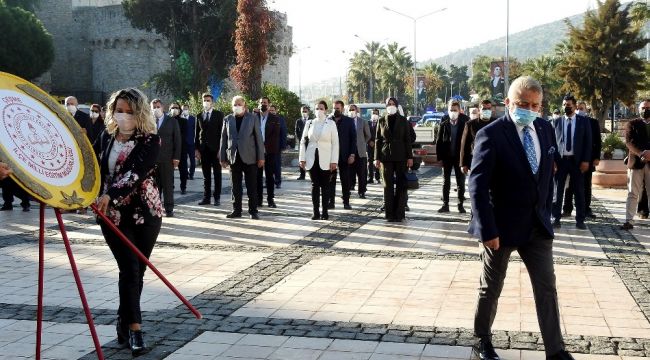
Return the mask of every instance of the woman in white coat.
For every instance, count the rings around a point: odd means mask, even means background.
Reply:
[[[325,101],[320,101],[316,107],[316,118],[306,122],[300,142],[300,151],[299,155],[300,167],[308,171],[312,185],[311,197],[312,195],[313,213],[312,220],[316,220],[320,219],[324,220],[328,219],[327,201],[329,198],[329,193],[328,186],[330,178],[337,167],[339,155],[339,148],[338,133],[336,125],[334,121],[330,119],[326,119],[327,105]],[[322,214],[319,210],[319,201],[322,197]]]

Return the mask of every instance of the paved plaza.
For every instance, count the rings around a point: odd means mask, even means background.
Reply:
[[[479,244],[465,232],[470,215],[456,213],[453,190],[450,214],[440,214],[442,180],[439,167],[420,168],[421,189],[410,192],[408,222],[387,224],[379,211],[382,201],[382,187],[371,183],[365,199],[359,199],[353,190],[352,211],[344,210],[339,197],[328,221],[311,221],[310,182],[296,180],[296,169],[286,168],[281,189],[276,190],[277,209],[260,208],[261,220],[225,219],[230,210],[230,187],[224,189],[220,207],[196,205],[203,195],[200,170],[188,185],[187,195],[176,194],[175,218],[165,218],[151,260],[205,316],[198,321],[150,270],[146,274],[142,301],[144,337],[153,350],[141,359],[298,359],[302,360],[391,359],[471,359],[473,317],[480,271]],[[624,220],[625,189],[597,189],[592,207],[599,218],[587,221],[588,230],[575,229],[574,218],[564,219],[553,243],[562,326],[568,350],[578,359],[650,359],[650,221],[641,219],[631,233],[617,229]],[[30,213],[0,211],[0,359],[34,358],[38,256],[38,211],[34,205]],[[96,356],[53,212],[47,209],[43,350],[43,359],[92,359]],[[130,359],[130,351],[118,345],[115,336],[118,269],[91,215],[64,214],[64,218],[103,350],[108,359]],[[494,326],[494,343],[503,359],[545,359],[530,282],[524,263],[513,253]],[[224,187],[229,185],[228,173],[223,171]]]

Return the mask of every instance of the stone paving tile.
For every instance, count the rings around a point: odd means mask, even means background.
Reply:
[[[403,260],[326,256],[314,260],[287,277],[283,282],[275,285],[233,314],[235,316],[259,316],[277,318],[299,318],[313,320],[355,322],[425,326],[472,328],[476,298],[476,284],[482,266],[477,262],[434,260]],[[557,265],[556,271],[563,326],[565,333],[579,335],[650,338],[650,325],[612,268]],[[494,329],[514,331],[539,332],[530,281],[523,263],[513,262],[509,267],[505,286],[502,293]]]
[[[622,224],[625,220],[625,200],[627,196],[627,189],[595,189],[595,194],[602,201],[607,203],[607,210],[618,223]],[[650,220],[646,219],[641,219],[635,216],[634,222],[635,228],[630,231],[639,242],[650,252]]]
[[[264,258],[268,253],[211,252],[192,250],[183,250],[183,256],[179,256],[178,252],[162,248],[154,250],[151,259],[158,269],[188,298],[199,294]],[[119,272],[108,246],[73,245],[73,250],[90,307],[100,309],[117,309],[118,303],[117,281]],[[38,263],[38,250],[32,245],[17,245],[0,249],[0,281],[3,285],[0,289],[0,298],[3,303],[36,305],[36,291]],[[61,244],[47,244],[45,251],[44,291],[45,297],[44,303],[49,306],[62,306],[79,307],[80,303],[66,253]],[[148,311],[178,307],[179,299],[149,270],[145,275],[145,284],[142,296],[143,308]]]

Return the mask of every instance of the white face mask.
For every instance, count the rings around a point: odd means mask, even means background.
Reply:
[[[212,102],[210,101],[203,101],[203,107],[205,111],[208,111],[212,106]]]
[[[90,113],[90,118],[93,119],[97,119],[99,117],[99,113],[93,112]]]
[[[302,115],[302,119],[307,120],[309,115],[309,113],[307,112],[303,112]]]
[[[171,112],[172,116],[174,116],[174,117],[179,115],[180,114],[180,110],[178,109],[172,109]]]
[[[556,114],[553,114],[552,117],[555,121],[556,120],[560,118],[560,115]]]
[[[69,112],[73,115],[76,113],[77,109],[78,108],[74,105],[67,105],[67,107],[66,107]]]
[[[356,118],[356,111],[349,111],[349,116],[353,118]]]
[[[319,120],[321,120],[325,119],[326,115],[326,111],[324,110],[319,109],[316,111],[316,115]]]
[[[470,119],[477,119],[479,118],[479,114],[477,113],[470,113]]]
[[[239,115],[243,114],[244,110],[243,106],[233,106],[232,108],[233,112],[235,115]]]
[[[456,120],[457,120],[459,116],[459,112],[457,111],[449,111],[449,115],[450,119],[455,121]]]
[[[389,115],[392,115],[396,113],[397,111],[397,107],[393,105],[391,105],[386,107],[386,110]]]
[[[153,113],[156,118],[160,118],[163,114],[163,112],[161,108],[155,108],[151,110],[154,112]]]
[[[189,117],[189,110],[183,110],[182,112],[182,116],[186,118]]]
[[[371,116],[371,120],[374,122],[378,121],[379,117],[380,116],[376,114],[372,114]]]
[[[117,124],[119,129],[119,132],[125,135],[130,135],[134,132],[135,128],[135,120],[133,114],[121,113],[113,113],[113,117]]]
[[[484,119],[490,119],[492,114],[492,111],[488,109],[486,109],[481,111],[481,118]]]

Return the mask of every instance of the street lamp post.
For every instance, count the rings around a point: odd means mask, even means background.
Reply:
[[[301,90],[302,92],[301,85],[301,55],[300,53],[303,51],[311,48],[311,46],[307,46],[307,47],[297,49],[295,52],[299,54],[298,56],[298,69],[299,71],[298,75],[299,79],[299,98],[302,103],[302,99]]]
[[[509,0],[506,0],[506,42],[505,51],[504,74],[504,97],[508,93],[509,85]]]
[[[448,8],[442,8],[432,12],[422,15],[418,17],[413,17],[402,13],[384,6],[384,9],[405,17],[413,21],[413,29],[414,33],[413,37],[414,41],[413,47],[414,46],[413,52],[414,54],[413,58],[414,62],[413,67],[413,81],[414,86],[413,88],[414,92],[413,101],[414,99],[413,110],[413,115],[417,115],[417,61],[416,50],[417,42],[416,44],[417,26],[416,28],[417,21],[423,18],[446,10]]]

